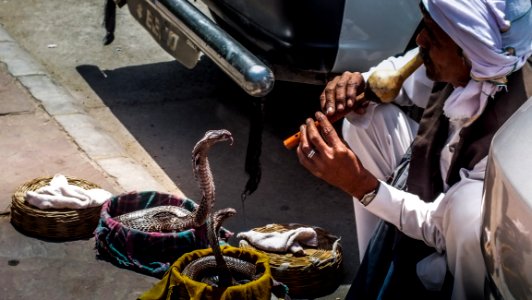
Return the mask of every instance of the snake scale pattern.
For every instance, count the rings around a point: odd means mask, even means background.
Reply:
[[[233,208],[226,208],[217,211],[210,216],[208,223],[208,238],[213,254],[196,259],[185,266],[181,273],[197,281],[205,282],[211,285],[229,286],[239,284],[258,278],[262,274],[256,274],[256,266],[252,263],[229,256],[224,256],[221,251],[218,241],[218,235],[222,222],[227,218],[237,213]],[[218,280],[212,278],[212,274],[217,275]]]
[[[232,145],[233,137],[229,131],[223,129],[208,131],[201,140],[198,141],[192,151],[192,160],[194,175],[202,193],[202,198],[196,210],[191,213],[184,209],[173,206],[168,206],[154,207],[135,211],[114,217],[124,225],[130,228],[145,231],[173,231],[177,232],[192,228],[196,228],[205,224],[209,214],[212,210],[214,205],[214,196],[215,188],[213,179],[209,164],[207,153],[214,144],[224,141],[229,141]]]
[[[194,217],[192,216],[191,212],[183,208],[171,205],[164,205],[135,211],[118,216],[115,218],[124,225],[137,230],[149,232],[156,231],[161,232],[182,231],[188,228],[192,223]]]
[[[233,139],[232,134],[224,129],[207,131],[202,139],[197,142],[192,152],[192,160],[194,175],[202,193],[202,198],[198,206],[193,212],[174,206],[161,206],[134,211],[114,218],[127,227],[143,231],[176,232],[198,227],[207,222],[207,232],[209,244],[213,250],[213,255],[206,256],[191,262],[183,269],[183,274],[197,281],[207,282],[212,285],[229,286],[242,283],[256,278],[262,274],[256,274],[256,266],[249,262],[232,257],[223,255],[219,246],[218,233],[224,220],[237,212],[232,208],[223,209],[211,214],[215,201],[215,189],[214,182],[208,159],[207,153],[214,144],[224,141],[229,141],[232,145]]]

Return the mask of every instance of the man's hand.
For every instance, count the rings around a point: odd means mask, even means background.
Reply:
[[[347,109],[351,109],[355,104],[356,100],[355,101],[356,96],[364,92],[365,88],[365,81],[360,72],[344,72],[343,74],[334,78],[329,82],[327,84],[324,90],[320,96],[320,102],[322,110],[326,115],[330,117]],[[361,105],[358,102],[356,112],[362,114],[365,112],[366,103]]]
[[[319,122],[319,128],[316,127],[314,120],[309,118],[304,125],[301,126],[301,140],[297,150],[299,162],[315,176],[322,179],[332,185],[359,199],[367,193],[373,190],[377,187],[378,183],[377,179],[368,171],[363,166],[352,150],[347,147],[339,137],[334,128],[323,113],[317,111],[316,118]]]

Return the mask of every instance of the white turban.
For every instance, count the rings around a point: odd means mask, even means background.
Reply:
[[[532,5],[530,0],[422,0],[426,9],[435,21],[457,44],[463,50],[464,56],[470,60],[472,66],[471,73],[472,80],[464,87],[457,87],[447,100],[444,107],[445,114],[452,119],[468,119],[479,115],[485,106],[488,97],[492,96],[506,84],[506,76],[522,67],[532,53]]]

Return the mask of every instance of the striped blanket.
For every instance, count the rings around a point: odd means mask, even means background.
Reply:
[[[197,228],[193,228],[180,232],[165,233],[161,232],[145,232],[129,228],[116,221],[113,217],[136,210],[163,205],[172,205],[179,206],[190,211],[194,210],[197,205],[194,201],[186,198],[179,198],[174,195],[150,191],[143,192],[132,192],[119,195],[112,198],[103,205],[99,222],[95,232],[96,247],[99,257],[113,263],[118,266],[156,277],[161,278],[168,269],[170,265],[182,255],[197,249],[209,248],[208,244],[205,224]],[[220,234],[221,240],[225,241],[234,234],[222,228]]]

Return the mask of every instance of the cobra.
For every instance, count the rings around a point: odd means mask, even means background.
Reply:
[[[230,286],[246,282],[258,278],[261,274],[256,274],[257,270],[254,264],[244,260],[228,256],[223,255],[219,245],[218,233],[223,221],[237,212],[232,208],[226,208],[217,211],[209,218],[208,225],[208,237],[209,243],[212,249],[213,255],[204,256],[194,260],[187,264],[181,273],[197,281],[205,282],[211,285]],[[214,279],[218,276],[218,280]],[[240,279],[237,282],[236,278]]]
[[[192,212],[180,207],[168,205],[143,209],[131,212],[115,217],[117,221],[130,228],[145,231],[171,232],[173,231],[177,232],[192,228],[196,228],[202,226],[206,221],[209,214],[213,210],[215,199],[214,200],[215,188],[207,154],[210,149],[214,144],[225,141],[233,142],[233,138],[231,133],[224,129],[207,131],[202,139],[197,142],[192,151],[192,160],[194,175],[202,193],[202,198],[197,208]]]
[[[183,270],[183,274],[197,281],[202,281],[213,285],[228,286],[240,283],[234,277],[240,278],[240,282],[252,280],[258,277],[255,265],[249,262],[229,256],[224,256],[220,248],[218,234],[223,221],[237,212],[232,208],[225,208],[211,214],[215,201],[215,187],[207,153],[214,144],[224,141],[229,141],[232,145],[233,141],[232,133],[224,129],[207,131],[203,138],[196,144],[192,152],[192,160],[194,175],[202,193],[202,198],[197,208],[192,212],[179,207],[167,205],[134,211],[115,217],[119,221],[124,225],[141,231],[180,231],[201,226],[209,219],[207,223],[207,236],[209,244],[212,248],[213,254],[192,261]]]

